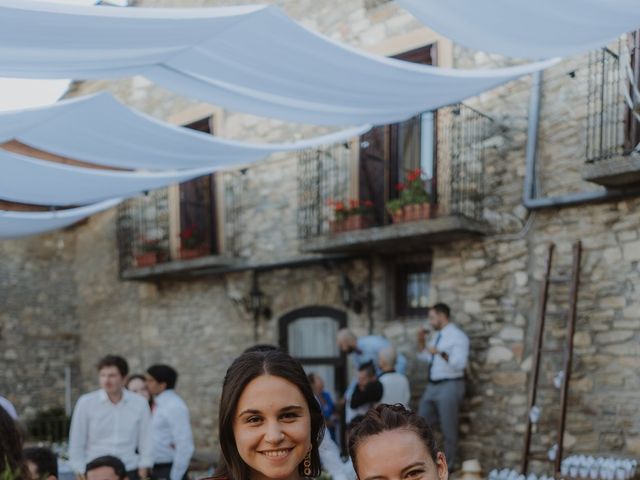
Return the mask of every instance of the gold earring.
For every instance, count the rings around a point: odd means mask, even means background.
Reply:
[[[303,463],[303,473],[305,477],[311,477],[312,472],[311,469],[311,449],[306,455],[304,458]]]

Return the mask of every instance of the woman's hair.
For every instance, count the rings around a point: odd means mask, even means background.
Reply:
[[[350,432],[348,448],[354,467],[357,472],[357,463],[356,452],[359,445],[369,437],[387,431],[402,429],[410,431],[416,434],[422,441],[434,462],[437,462],[437,455],[439,451],[432,431],[423,417],[399,404],[394,405],[380,404],[368,412],[361,421],[356,424]]]
[[[128,375],[125,385],[125,387],[128,389],[130,382],[136,379],[143,380],[141,381],[146,382],[146,379],[144,375],[140,374],[133,374],[129,376]]]
[[[224,381],[219,408],[219,438],[222,454],[219,466],[213,478],[235,480],[248,480],[250,473],[248,465],[243,461],[238,451],[233,430],[233,421],[236,414],[239,399],[247,385],[256,378],[263,375],[270,375],[280,377],[294,384],[300,391],[305,398],[311,416],[311,477],[319,476],[321,468],[318,448],[324,433],[324,419],[319,405],[315,398],[305,373],[300,363],[284,352],[277,350],[255,351],[244,353],[234,361],[227,371]],[[304,468],[301,463],[298,469],[302,477]]]
[[[0,477],[8,473],[10,479],[13,473],[18,479],[23,478],[27,478],[23,461],[22,448],[22,437],[14,420],[5,409],[0,406]]]

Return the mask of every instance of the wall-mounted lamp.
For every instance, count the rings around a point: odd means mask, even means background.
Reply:
[[[268,300],[264,293],[259,289],[258,282],[258,275],[254,272],[252,281],[252,285],[249,293],[247,309],[257,321],[261,316],[267,320],[270,320],[272,313],[270,308],[268,305]]]
[[[355,313],[358,314],[362,313],[364,306],[371,294],[366,287],[366,285],[360,285],[356,286],[346,273],[342,272],[339,286],[341,299],[344,305]]]
[[[272,315],[268,297],[260,290],[258,282],[258,273],[253,271],[251,287],[247,295],[240,297],[231,298],[231,299],[235,305],[240,306],[248,313],[252,315],[254,322],[254,340],[258,341],[258,329],[260,318],[264,318],[266,320],[270,320]]]

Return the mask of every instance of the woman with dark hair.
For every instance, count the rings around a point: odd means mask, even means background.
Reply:
[[[320,474],[320,462],[318,448],[325,428],[322,414],[301,364],[285,353],[273,350],[247,352],[238,357],[228,369],[224,381],[219,410],[219,436],[222,453],[220,464],[214,476],[215,479],[236,480],[299,480],[303,478],[315,477]]]
[[[133,374],[128,376],[125,384],[125,388],[144,397],[151,405],[151,398],[146,381],[146,376],[139,374]]]
[[[27,478],[22,453],[22,437],[14,420],[4,408],[0,407],[0,478],[13,478],[17,480]]]
[[[352,430],[349,437],[349,453],[359,480],[366,480],[374,478],[378,480],[448,480],[448,468],[445,456],[437,447],[434,436],[424,418],[400,405],[390,405],[382,404],[370,410]]]

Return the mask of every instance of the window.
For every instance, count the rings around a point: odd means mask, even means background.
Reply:
[[[359,186],[360,200],[373,202],[375,210],[375,219],[377,224],[388,223],[388,215],[385,209],[385,202],[398,196],[396,185],[403,180],[407,172],[420,168],[423,172],[423,177],[427,182],[432,198],[436,196],[436,172],[435,121],[433,112],[427,112],[400,123],[375,127],[360,138]],[[435,63],[436,51],[435,44],[398,55],[394,57],[402,60],[429,65]]]
[[[428,306],[430,286],[431,270],[431,262],[422,262],[418,263],[397,264],[395,278],[396,316],[401,317],[407,317],[426,316],[428,312]]]

